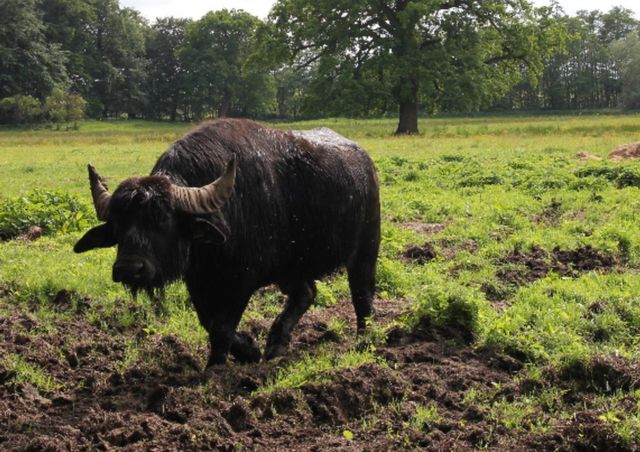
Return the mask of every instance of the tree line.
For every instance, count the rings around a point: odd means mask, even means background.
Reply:
[[[416,133],[418,115],[485,110],[570,110],[613,108],[640,108],[640,24],[629,9],[614,8],[607,12],[583,11],[568,17],[557,5],[535,8],[527,0],[437,0],[277,0],[266,22],[240,10],[213,11],[196,20],[168,17],[149,22],[133,9],[120,7],[118,0],[0,0],[0,122],[73,121],[84,113],[93,118],[120,117],[183,120],[228,116],[293,119],[330,116],[398,116],[398,133]]]

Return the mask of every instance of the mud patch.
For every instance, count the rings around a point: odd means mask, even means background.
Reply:
[[[440,239],[437,243],[442,255],[445,259],[450,260],[456,257],[459,253],[464,252],[473,253],[477,251],[480,247],[478,243],[472,240],[468,239],[463,240],[459,241],[448,239]]]
[[[437,253],[433,244],[429,242],[427,242],[422,245],[413,245],[409,246],[403,251],[402,256],[405,259],[416,263],[422,265],[426,264],[433,260],[437,258]]]
[[[544,278],[551,269],[551,256],[543,249],[535,245],[530,248],[527,252],[520,249],[515,249],[506,256],[498,261],[500,267],[496,274],[499,279],[503,282],[515,286],[520,286],[529,284],[539,279]]]
[[[499,269],[496,274],[501,281],[512,286],[522,286],[543,278],[550,272],[555,272],[562,276],[577,277],[583,273],[596,270],[605,271],[612,271],[620,262],[620,257],[606,254],[588,245],[572,250],[564,250],[557,247],[550,253],[540,247],[534,245],[527,251],[515,249],[506,256],[498,260]]]
[[[573,385],[577,391],[582,392],[586,391],[600,393],[615,393],[619,391],[631,391],[640,388],[640,362],[627,359],[620,356],[608,355],[593,356],[588,362],[579,361],[558,371],[551,369],[547,371],[547,378],[553,381],[558,385]]]
[[[358,418],[370,412],[376,404],[386,405],[392,401],[400,398],[407,393],[407,383],[388,368],[376,365],[364,365],[354,369],[345,369],[332,375],[330,384],[306,385],[301,388],[311,409],[315,421],[322,424],[341,425],[349,423],[351,419]]]
[[[609,159],[613,161],[619,161],[630,160],[640,158],[640,141],[635,143],[623,144],[614,149],[609,155]]]
[[[320,345],[339,355],[351,349],[355,341],[353,306],[345,299],[334,306],[311,309],[295,332],[291,350],[281,361],[241,365],[234,362],[202,372],[207,352],[206,344],[188,344],[173,335],[148,335],[138,327],[115,331],[107,323],[101,328],[91,325],[79,313],[66,312],[48,325],[15,307],[15,312],[0,319],[0,426],[0,449],[84,450],[124,448],[132,450],[236,450],[388,450],[392,449],[467,450],[481,447],[499,450],[586,447],[588,441],[621,445],[620,439],[590,411],[560,424],[544,435],[524,429],[507,429],[496,421],[486,407],[469,400],[468,393],[495,394],[498,388],[520,388],[513,383],[525,364],[514,357],[500,356],[420,331],[411,333],[398,328],[389,331],[387,342],[376,345],[377,362],[345,369],[327,371],[320,381],[263,395],[259,390],[281,370],[307,353],[314,353]],[[580,379],[628,389],[636,387],[636,369],[607,356],[589,367],[589,377]],[[1,358],[10,354],[19,356],[58,384],[47,390],[17,379],[15,373]],[[398,318],[406,307],[401,300],[376,300],[377,323],[383,327]],[[322,339],[336,319],[344,325],[335,342]],[[553,374],[558,381],[579,381],[565,375]],[[61,306],[71,303],[64,292],[58,296]],[[432,409],[433,417],[425,420],[418,415]],[[353,435],[350,440],[341,433],[347,429]]]
[[[575,414],[570,421],[561,427],[561,446],[565,446],[570,445],[572,450],[584,450],[617,451],[637,450],[637,448],[631,448],[628,444],[624,443],[621,439],[614,431],[612,426],[601,419],[597,412],[589,411],[582,411]]]
[[[564,212],[564,210],[561,202],[553,198],[549,204],[550,205],[545,206],[541,213],[534,217],[534,221],[556,227],[560,224],[560,219]]]

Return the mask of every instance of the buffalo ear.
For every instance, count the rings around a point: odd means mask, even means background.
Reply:
[[[204,243],[220,245],[226,242],[229,232],[228,228],[224,222],[217,224],[201,217],[196,217],[192,219],[189,229],[190,236],[193,241]]]
[[[107,224],[103,224],[89,230],[74,246],[74,252],[81,253],[96,248],[102,248],[114,246],[117,242],[113,236],[110,230],[107,226]]]

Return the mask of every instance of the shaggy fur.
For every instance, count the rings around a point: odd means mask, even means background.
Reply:
[[[228,350],[242,361],[260,359],[255,345],[234,331],[254,290],[269,284],[277,283],[289,299],[284,311],[275,321],[268,339],[265,357],[271,358],[285,352],[293,327],[314,299],[315,280],[343,266],[347,269],[359,330],[373,311],[371,305],[375,282],[375,267],[380,237],[380,222],[378,184],[374,166],[367,154],[355,144],[328,130],[298,134],[270,129],[252,121],[226,119],[205,123],[176,142],[159,158],[149,177],[133,178],[123,182],[112,196],[105,243],[83,239],[75,246],[78,251],[118,243],[118,257],[113,276],[126,279],[126,268],[140,267],[139,260],[144,258],[143,273],[148,270],[153,277],[127,282],[130,286],[144,288],[159,287],[176,278],[184,278],[202,324],[211,334],[210,364],[224,362]],[[192,187],[204,186],[220,176],[234,154],[238,162],[233,194],[218,212],[202,216],[185,215],[173,207],[170,184]],[[115,269],[121,259],[125,263]]]

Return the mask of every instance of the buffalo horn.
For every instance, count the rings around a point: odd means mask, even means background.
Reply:
[[[91,191],[94,204],[98,220],[107,221],[109,216],[109,205],[111,198],[111,196],[107,188],[102,179],[91,164],[89,164],[88,169]]]
[[[176,208],[186,213],[198,215],[210,213],[220,209],[231,195],[234,186],[236,170],[236,159],[234,155],[228,163],[224,174],[214,181],[207,185],[200,187],[184,187],[173,185],[172,189]]]

